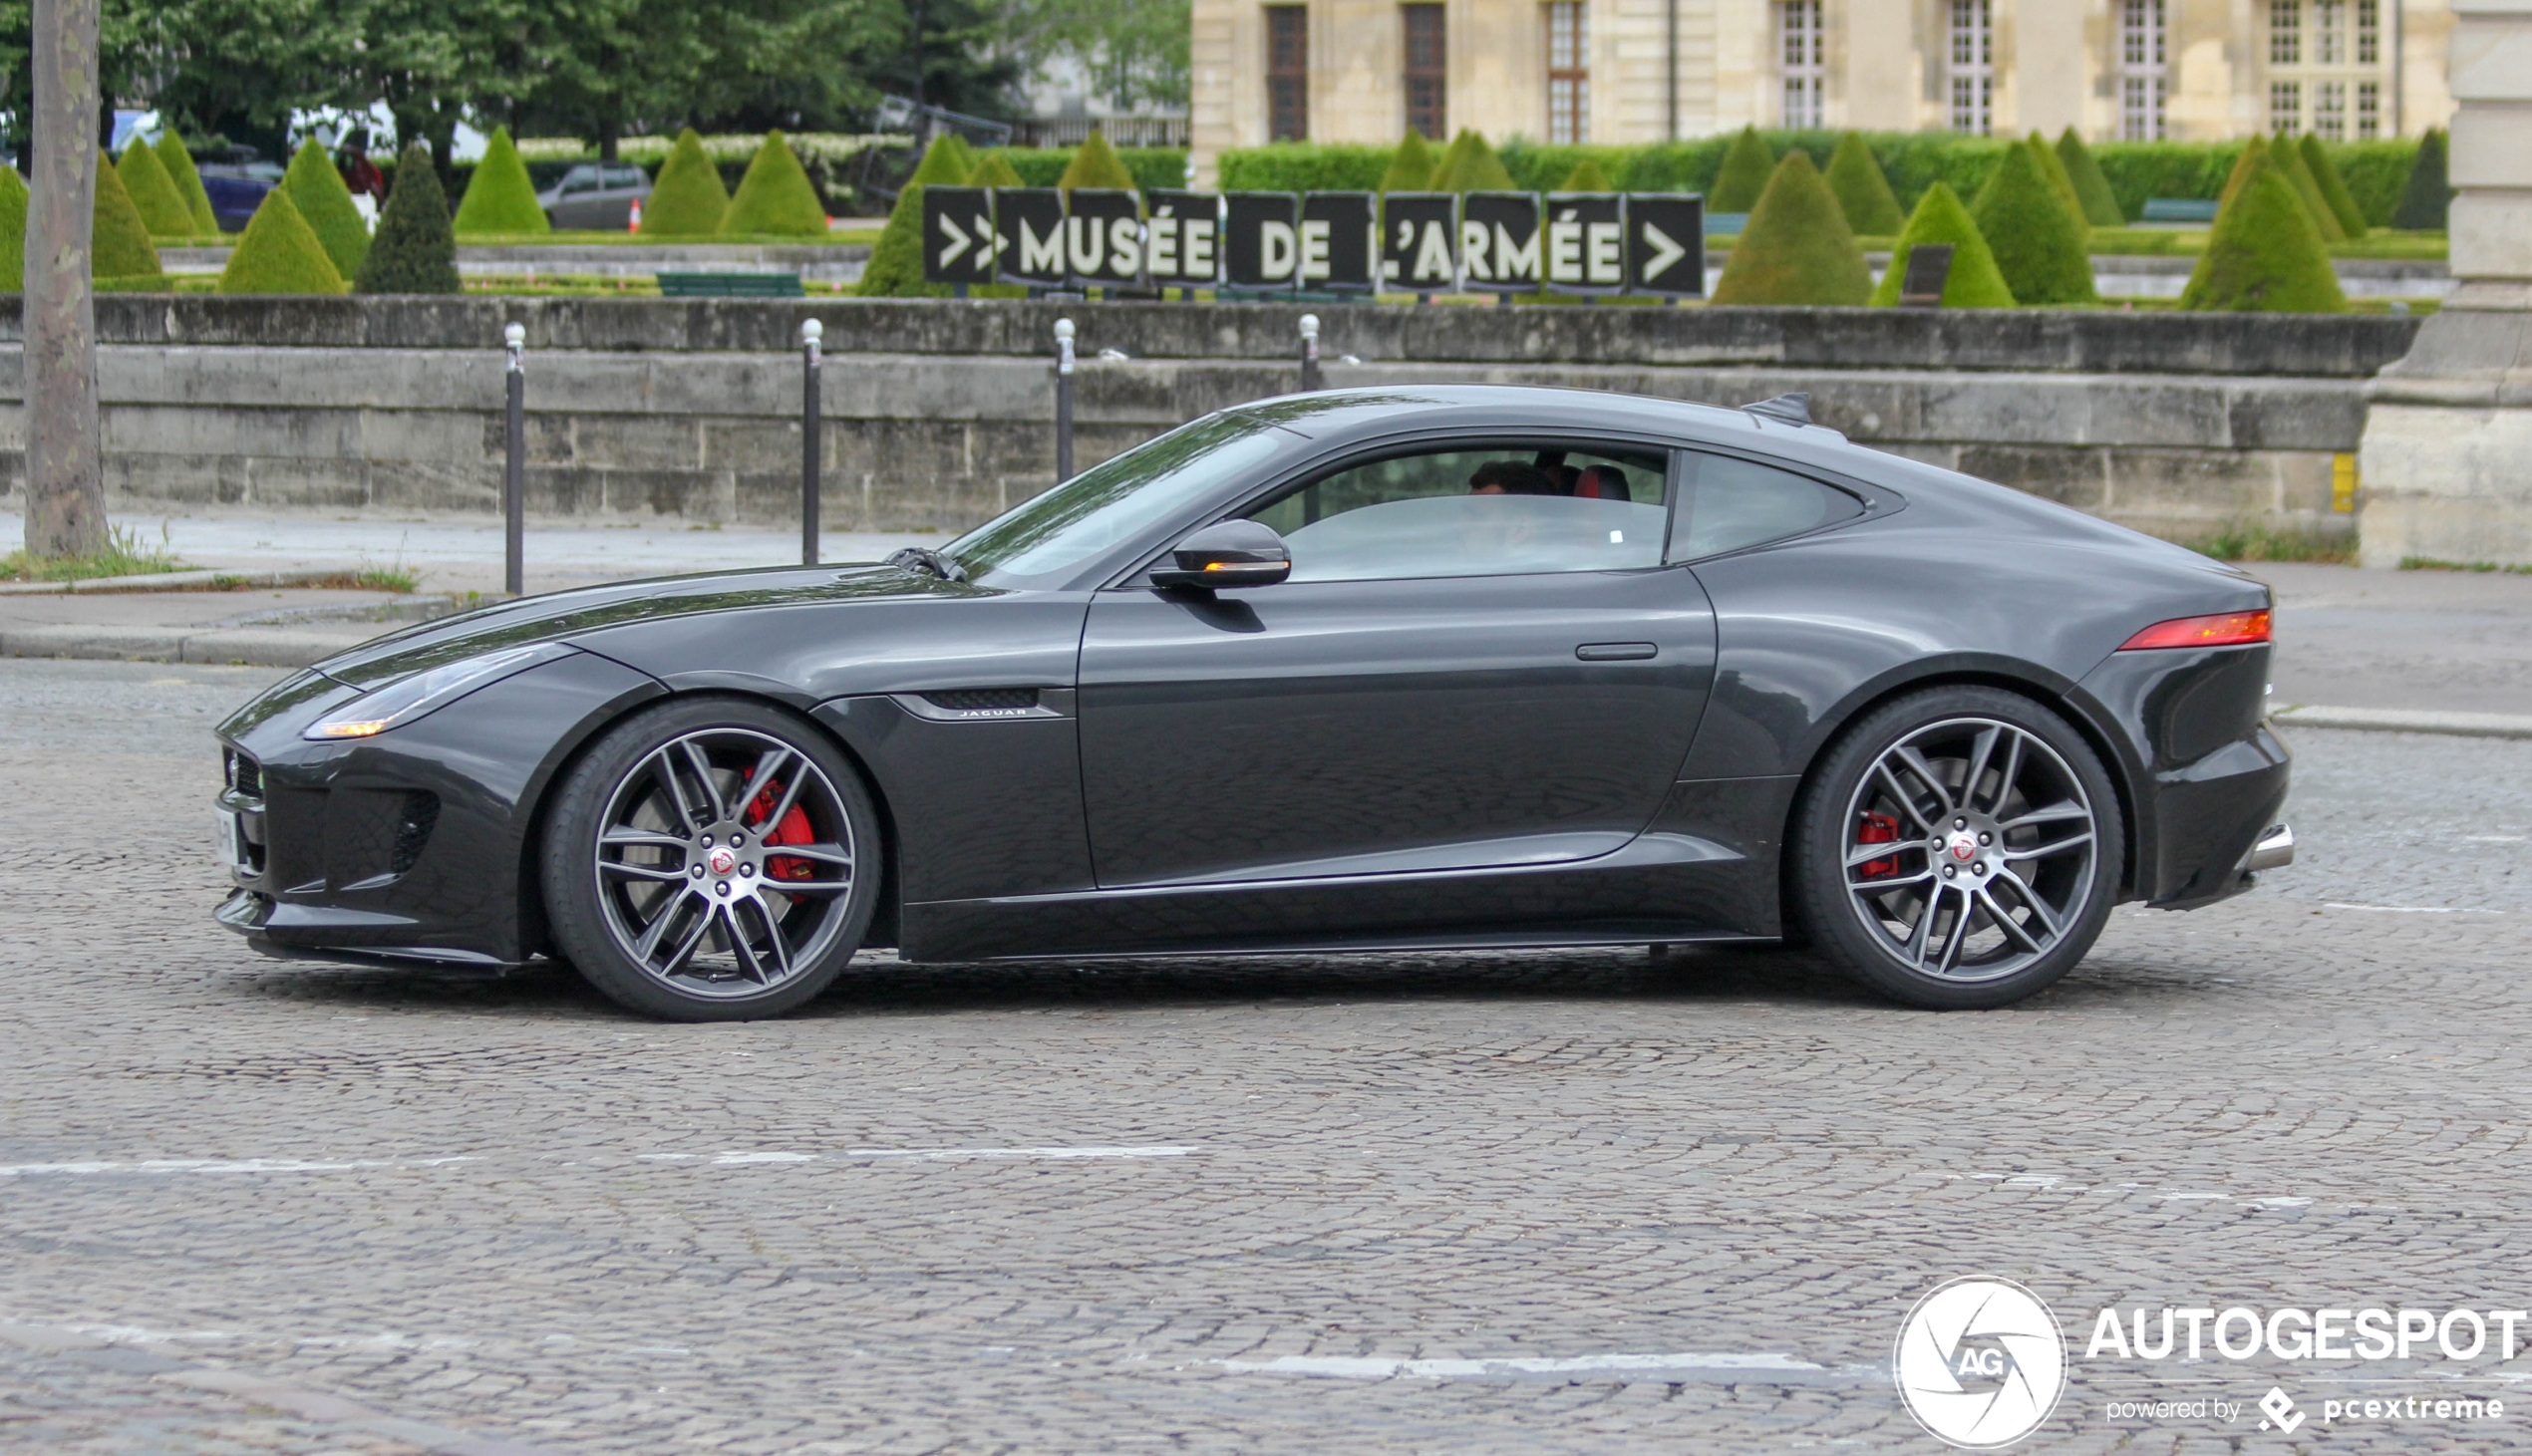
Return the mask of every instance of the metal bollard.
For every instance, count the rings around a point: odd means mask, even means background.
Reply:
[[[525,331],[521,323],[507,323],[503,332],[506,355],[506,437],[503,497],[505,555],[504,589],[512,598],[523,594],[523,474],[525,446],[523,409],[524,372],[523,363]]]
[[[1056,395],[1057,472],[1059,484],[1071,478],[1074,472],[1073,463],[1075,344],[1075,324],[1068,318],[1060,318],[1055,325],[1058,354]]]
[[[1319,340],[1320,320],[1315,314],[1304,314],[1299,321],[1301,340],[1301,392],[1315,392],[1322,388],[1319,357]]]
[[[821,404],[820,393],[822,325],[816,318],[803,321],[800,330],[803,361],[801,518],[802,564],[814,565],[818,563],[821,462]]]

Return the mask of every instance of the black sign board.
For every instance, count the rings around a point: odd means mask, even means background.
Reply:
[[[1297,229],[1298,196],[1292,193],[1236,192],[1224,195],[1225,216],[1222,246],[1225,286],[1243,289],[1292,289],[1299,262],[1299,241]]]
[[[1422,293],[1447,293],[1457,287],[1457,198],[1455,194],[1392,192],[1383,197],[1382,249],[1384,278],[1389,287]]]
[[[1628,287],[1632,292],[1680,297],[1702,297],[1705,293],[1705,251],[1703,197],[1699,194],[1679,193],[1628,194],[1626,210]]]
[[[1955,244],[1918,243],[1910,247],[1900,292],[1901,307],[1924,308],[1940,307],[1954,258]]]
[[[1480,291],[1534,293],[1541,285],[1541,246],[1543,241],[1539,197],[1535,193],[1473,192],[1464,195],[1461,211],[1461,259],[1467,287]]]
[[[1133,190],[1077,188],[1069,194],[1065,231],[1067,262],[1072,283],[1078,286],[1140,284],[1142,275],[1142,227],[1138,194]]]
[[[1545,198],[1545,242],[1541,256],[1546,286],[1559,293],[1614,294],[1626,287],[1624,196],[1616,193],[1553,193]]]
[[[988,284],[996,281],[995,255],[996,246],[991,189],[927,185],[922,196],[922,238],[924,277],[928,282],[954,284]]]
[[[1209,192],[1155,190],[1145,194],[1149,210],[1144,261],[1148,281],[1155,286],[1211,286],[1217,279],[1220,262],[1220,196]]]
[[[1299,212],[1300,287],[1336,291],[1370,291],[1376,286],[1375,194],[1368,192],[1313,192],[1305,195]]]
[[[995,190],[995,214],[999,252],[998,264],[1003,281],[1045,288],[1063,288],[1070,282],[1065,243],[1064,197],[1055,188],[999,188]]]

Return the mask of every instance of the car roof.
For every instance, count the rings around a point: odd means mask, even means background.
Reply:
[[[1323,391],[1245,403],[1227,412],[1266,422],[1323,444],[1345,445],[1397,435],[1439,430],[1596,431],[1652,436],[1685,445],[1710,444],[1776,455],[1833,469],[1865,467],[1886,455],[1854,446],[1837,431],[1758,417],[1740,409],[1581,388],[1519,385],[1422,384]]]

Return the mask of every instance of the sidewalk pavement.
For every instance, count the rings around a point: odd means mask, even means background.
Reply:
[[[417,518],[392,522],[328,517],[206,514],[165,518],[163,535],[173,553],[193,565],[242,571],[404,569],[418,576],[416,594],[298,589],[0,595],[0,655],[306,666],[402,622],[462,609],[472,593],[498,592],[503,566],[500,522],[478,517]],[[2351,567],[2258,563],[2248,568],[2276,589],[2279,606],[2272,706],[2281,724],[2316,728],[2346,728],[2532,737],[2532,576],[2491,573],[2362,571]],[[636,577],[793,562],[798,537],[780,531],[529,523],[526,584],[531,593]],[[821,537],[821,561],[876,561],[904,544],[942,544],[942,535],[831,533]],[[0,514],[0,552],[18,545],[19,517]],[[127,521],[147,540],[159,536],[158,522]]]

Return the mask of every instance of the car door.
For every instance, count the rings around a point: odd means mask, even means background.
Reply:
[[[560,181],[550,215],[552,224],[556,229],[576,230],[600,226],[594,215],[599,205],[600,170],[594,163],[573,166]]]
[[[1293,579],[1271,587],[1203,593],[1156,590],[1138,580],[1097,593],[1086,624],[1078,698],[1086,806],[1096,872],[1102,887],[1424,871],[1583,860],[1618,848],[1644,829],[1677,776],[1708,692],[1714,659],[1713,612],[1691,572],[1663,564],[1670,455],[1659,448],[1531,438],[1430,445],[1342,463],[1242,512],[1282,530],[1295,556]],[[1487,471],[1514,490],[1470,484]],[[1575,493],[1574,470],[1599,497]]]

